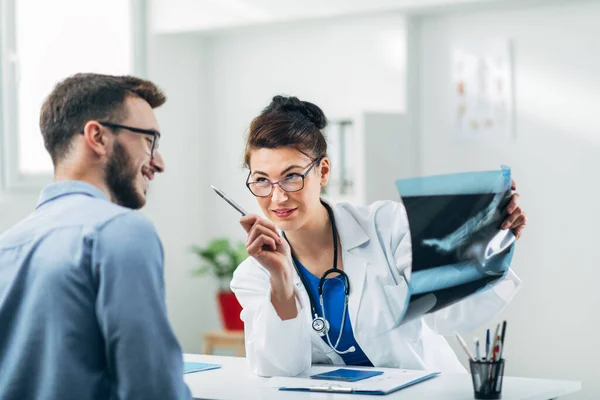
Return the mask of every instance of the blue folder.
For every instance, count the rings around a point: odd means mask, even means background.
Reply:
[[[221,368],[221,365],[217,364],[204,363],[198,362],[184,362],[184,374],[197,372],[215,369]]]

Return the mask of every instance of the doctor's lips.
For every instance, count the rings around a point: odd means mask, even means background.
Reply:
[[[271,211],[278,217],[281,218],[286,218],[293,214],[297,209],[298,208],[282,208],[278,209],[275,209]]]

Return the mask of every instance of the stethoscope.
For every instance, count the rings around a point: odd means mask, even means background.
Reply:
[[[294,267],[304,287],[308,294],[309,299],[313,316],[312,327],[321,337],[325,337],[332,350],[339,354],[344,354],[355,351],[354,345],[344,351],[339,351],[337,348],[341,339],[344,326],[349,298],[350,288],[349,279],[345,272],[337,268],[338,252],[338,235],[332,210],[325,202],[320,201],[326,209],[329,215],[333,234],[333,242],[334,252],[333,267],[325,272],[320,279],[318,289],[319,301],[323,314],[322,318],[319,316],[308,287],[305,280],[298,267],[296,257],[292,257]],[[344,288],[345,298],[339,335],[334,346],[329,335],[330,325],[326,317],[323,295],[323,290],[327,276],[334,273],[340,274],[344,282]],[[283,237],[287,240],[284,232]]]

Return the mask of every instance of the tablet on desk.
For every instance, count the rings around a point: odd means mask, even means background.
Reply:
[[[363,380],[375,376],[381,375],[384,373],[381,371],[364,370],[346,369],[341,368],[331,371],[310,376],[310,378],[315,379],[334,380],[338,381],[353,382]]]

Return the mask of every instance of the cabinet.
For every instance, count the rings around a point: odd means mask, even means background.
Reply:
[[[325,197],[338,201],[345,201],[357,204],[366,205],[378,200],[400,200],[395,184],[396,179],[415,176],[417,161],[417,143],[407,130],[406,118],[403,113],[363,112],[350,118],[331,119],[328,126],[324,132],[328,142],[328,151],[332,166],[331,177],[324,193]]]

